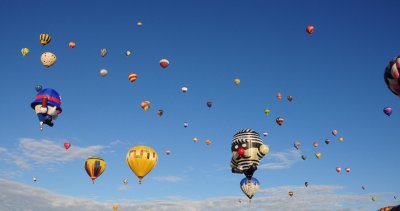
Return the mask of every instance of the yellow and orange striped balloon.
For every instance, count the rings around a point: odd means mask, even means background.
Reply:
[[[147,146],[136,146],[130,149],[129,149],[126,156],[126,160],[128,165],[135,175],[137,176],[139,180],[139,184],[141,184],[143,177],[145,177],[156,165],[158,160],[158,156],[156,151],[152,148]]]
[[[137,75],[133,73],[130,73],[128,76],[128,78],[132,84],[134,82],[137,80]]]
[[[92,183],[94,184],[94,180],[101,175],[104,171],[106,167],[106,163],[103,159],[99,157],[91,156],[85,161],[85,165],[84,167],[87,173],[91,178],[92,179]]]

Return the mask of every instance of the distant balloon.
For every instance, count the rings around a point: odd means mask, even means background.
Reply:
[[[239,80],[241,79],[236,78],[238,79],[234,79],[234,83],[235,85],[239,85],[241,81]]]
[[[314,147],[318,147],[319,143],[318,145],[318,142],[314,142],[313,145]]]
[[[341,172],[341,168],[340,167],[336,167],[336,172],[340,173]]]
[[[187,128],[188,126],[188,122],[184,122],[183,124],[184,128]]]
[[[166,155],[170,155],[171,151],[170,153],[170,150],[166,150]]]
[[[76,43],[71,41],[70,43],[69,41],[69,46],[70,48],[74,48],[76,45]]]
[[[325,143],[328,144],[329,144],[331,140],[329,139],[325,139]]]
[[[303,155],[300,157],[304,160],[306,160],[308,158],[304,155]]]
[[[372,195],[371,200],[375,202],[376,201],[376,197],[374,195],[373,197]]]
[[[160,62],[159,61],[161,67],[163,68],[167,68],[168,67],[170,62],[168,61],[170,60],[165,59],[161,59]]]
[[[293,98],[293,96],[288,96],[287,99],[289,102],[292,102]]]
[[[22,48],[21,51],[22,55],[25,56],[30,52],[29,48]]]
[[[207,107],[211,108],[213,103],[210,101],[207,102]]]
[[[364,190],[367,188],[364,186],[361,187],[363,191]]]
[[[268,132],[264,132],[263,135],[264,137],[268,136]]]
[[[199,141],[198,140],[198,138],[194,137],[193,140],[195,142]]]
[[[316,158],[319,159],[320,159],[321,155],[321,153],[315,153]]]
[[[114,204],[113,205],[113,211],[117,211],[117,210],[119,207],[120,206],[116,203]]]
[[[384,113],[388,116],[390,116],[392,113],[392,108],[390,107],[385,107],[383,110]]]
[[[36,85],[35,88],[36,91],[39,92],[41,91],[43,87],[40,85]]]
[[[304,183],[305,187],[308,187],[309,183],[307,182]]]
[[[91,178],[93,184],[94,184],[94,180],[101,175],[104,171],[106,167],[106,163],[102,158],[93,156],[86,159],[85,163],[84,167],[87,173]]]
[[[208,139],[205,141],[206,145],[210,145],[212,143],[211,140]]]
[[[107,55],[107,49],[103,48],[101,50],[101,56],[104,57]]]
[[[268,108],[264,109],[265,116],[266,114],[268,116],[270,113],[270,109],[269,110]]]
[[[188,88],[186,87],[182,87],[181,89],[183,93],[186,93],[188,90]]]
[[[138,23],[137,21],[137,26],[140,27],[144,24],[143,23],[139,21]]]
[[[51,36],[48,34],[40,34],[39,39],[40,39],[40,43],[44,46],[50,43],[51,41]]]
[[[131,51],[127,50],[126,52],[126,56],[130,56],[131,55]]]
[[[347,172],[350,172],[350,168],[346,167],[348,168],[345,168],[346,173]]]
[[[150,104],[151,105],[149,101],[142,101],[141,104],[141,108],[145,111],[146,111],[150,108]]]
[[[282,117],[279,117],[276,119],[276,123],[280,126],[284,123],[284,119]]]
[[[245,178],[242,179],[240,183],[240,187],[244,194],[250,199],[257,193],[260,188],[260,184],[258,180],[257,179],[253,177],[249,179],[245,177]]]
[[[294,143],[294,147],[298,150],[300,148],[301,144],[299,141],[295,141]]]
[[[332,133],[335,137],[338,133],[338,131],[337,130],[333,130]]]
[[[306,31],[308,34],[312,34],[314,31],[314,26],[310,25],[306,27]]]
[[[64,148],[67,150],[70,148],[71,144],[72,143],[66,142],[64,144]]]
[[[48,68],[54,65],[55,64],[57,60],[56,55],[50,52],[46,52],[41,55],[41,61],[44,67]]]
[[[160,118],[163,114],[165,112],[161,109],[158,109],[160,110],[157,110],[157,114]]]
[[[124,184],[127,185],[129,181],[128,180],[126,177],[123,181]]]
[[[38,181],[37,180],[37,178],[33,177],[32,180],[34,182]]]
[[[339,139],[339,142],[343,142],[344,140],[343,136],[342,138],[341,136]]]
[[[289,191],[288,194],[291,198],[294,194],[292,191]]]
[[[384,73],[384,79],[385,83],[390,91],[394,94],[398,96],[400,96],[400,56],[397,56],[393,61],[392,59],[386,67]]]
[[[282,99],[282,95],[279,91],[277,94],[277,99],[280,100]]]
[[[100,72],[101,76],[105,77],[106,76],[108,75],[108,71],[106,69],[102,69]]]
[[[133,73],[129,73],[128,78],[131,83],[135,82],[137,79],[137,74]]]

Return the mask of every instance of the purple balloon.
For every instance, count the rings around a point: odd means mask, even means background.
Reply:
[[[385,107],[383,110],[384,113],[388,116],[390,116],[392,113],[392,108],[390,107]]]
[[[188,127],[188,123],[186,122],[184,122],[184,127],[187,128]]]

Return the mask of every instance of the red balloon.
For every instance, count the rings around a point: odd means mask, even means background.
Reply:
[[[314,26],[310,25],[308,26],[307,26],[306,30],[308,34],[312,34],[314,31]]]
[[[64,148],[67,150],[70,148],[71,144],[69,142],[65,142],[64,144]]]
[[[245,152],[244,148],[239,148],[237,151],[237,153],[239,156],[243,156],[245,153]]]

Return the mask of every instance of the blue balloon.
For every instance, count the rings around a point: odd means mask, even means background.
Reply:
[[[42,90],[42,86],[40,85],[36,85],[35,88],[36,91],[39,92]]]
[[[260,188],[260,184],[258,180],[257,179],[253,177],[249,179],[246,177],[242,179],[240,183],[240,187],[244,194],[250,199],[257,193]]]

